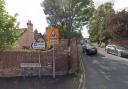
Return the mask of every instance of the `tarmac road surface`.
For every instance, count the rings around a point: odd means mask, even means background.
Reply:
[[[89,56],[85,54],[82,54],[83,58],[83,62],[85,71],[85,75],[86,77],[84,89],[128,89],[128,58],[122,58],[114,55],[108,54],[105,52],[103,48],[98,48],[98,53],[97,55]]]

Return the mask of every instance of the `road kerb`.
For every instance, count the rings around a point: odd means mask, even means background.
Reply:
[[[79,61],[80,59],[80,69],[82,73],[79,80],[80,81],[80,85],[79,83],[78,89],[85,89],[85,81],[86,83],[85,76],[85,69],[83,63],[83,57],[80,53],[79,55],[80,55]]]

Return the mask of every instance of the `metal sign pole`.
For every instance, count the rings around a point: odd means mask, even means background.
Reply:
[[[22,73],[24,80],[25,78],[25,72],[23,67],[22,69]],[[22,63],[23,61],[23,54],[22,56]]]
[[[39,54],[39,64],[41,64],[40,59],[40,51]],[[40,67],[39,69],[39,79],[40,77]]]
[[[55,77],[55,59],[54,46],[54,40],[53,42],[53,77],[55,80],[56,75]]]

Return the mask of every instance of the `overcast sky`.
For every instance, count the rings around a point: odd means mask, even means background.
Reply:
[[[20,27],[26,27],[26,24],[28,20],[31,20],[33,24],[35,30],[37,27],[37,30],[40,30],[38,31],[43,33],[45,30],[46,25],[47,27],[46,17],[44,13],[43,14],[43,9],[40,5],[40,3],[44,0],[12,0],[14,1],[10,0],[5,0],[6,4],[6,8],[7,12],[8,12],[12,15],[15,15],[13,14],[18,13],[19,15],[17,18],[17,19],[20,23]]]
[[[6,8],[7,12],[8,12],[12,15],[15,15],[13,14],[18,13],[19,15],[17,19],[20,23],[20,27],[26,27],[26,24],[28,20],[31,20],[34,26],[34,29],[38,28],[37,29],[38,31],[42,33],[46,32],[45,31],[45,27],[47,27],[46,17],[41,6],[40,7],[40,3],[44,0],[12,0],[14,1],[10,0],[5,0],[6,4]],[[128,0],[93,0],[96,7],[97,6],[98,6],[103,3],[110,1],[112,2],[115,1],[114,9],[116,10],[120,10],[125,8],[128,7]],[[88,35],[86,30],[83,31],[85,37],[89,36]],[[85,27],[84,29],[86,29]]]

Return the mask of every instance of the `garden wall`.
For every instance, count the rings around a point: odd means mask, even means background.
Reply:
[[[6,52],[0,52],[0,77],[8,77],[25,76],[38,76],[36,75],[43,76],[52,76],[53,74],[53,49],[51,49],[51,50],[43,52],[37,51],[24,51]],[[69,52],[67,44],[68,40],[62,40],[58,46],[55,46],[54,54],[55,62],[55,67],[56,75],[65,75],[69,73],[74,73],[76,72],[78,68],[77,49],[77,44],[75,39],[71,40],[71,49],[69,54]],[[21,64],[23,63],[36,63],[41,64],[41,67],[22,67]]]

